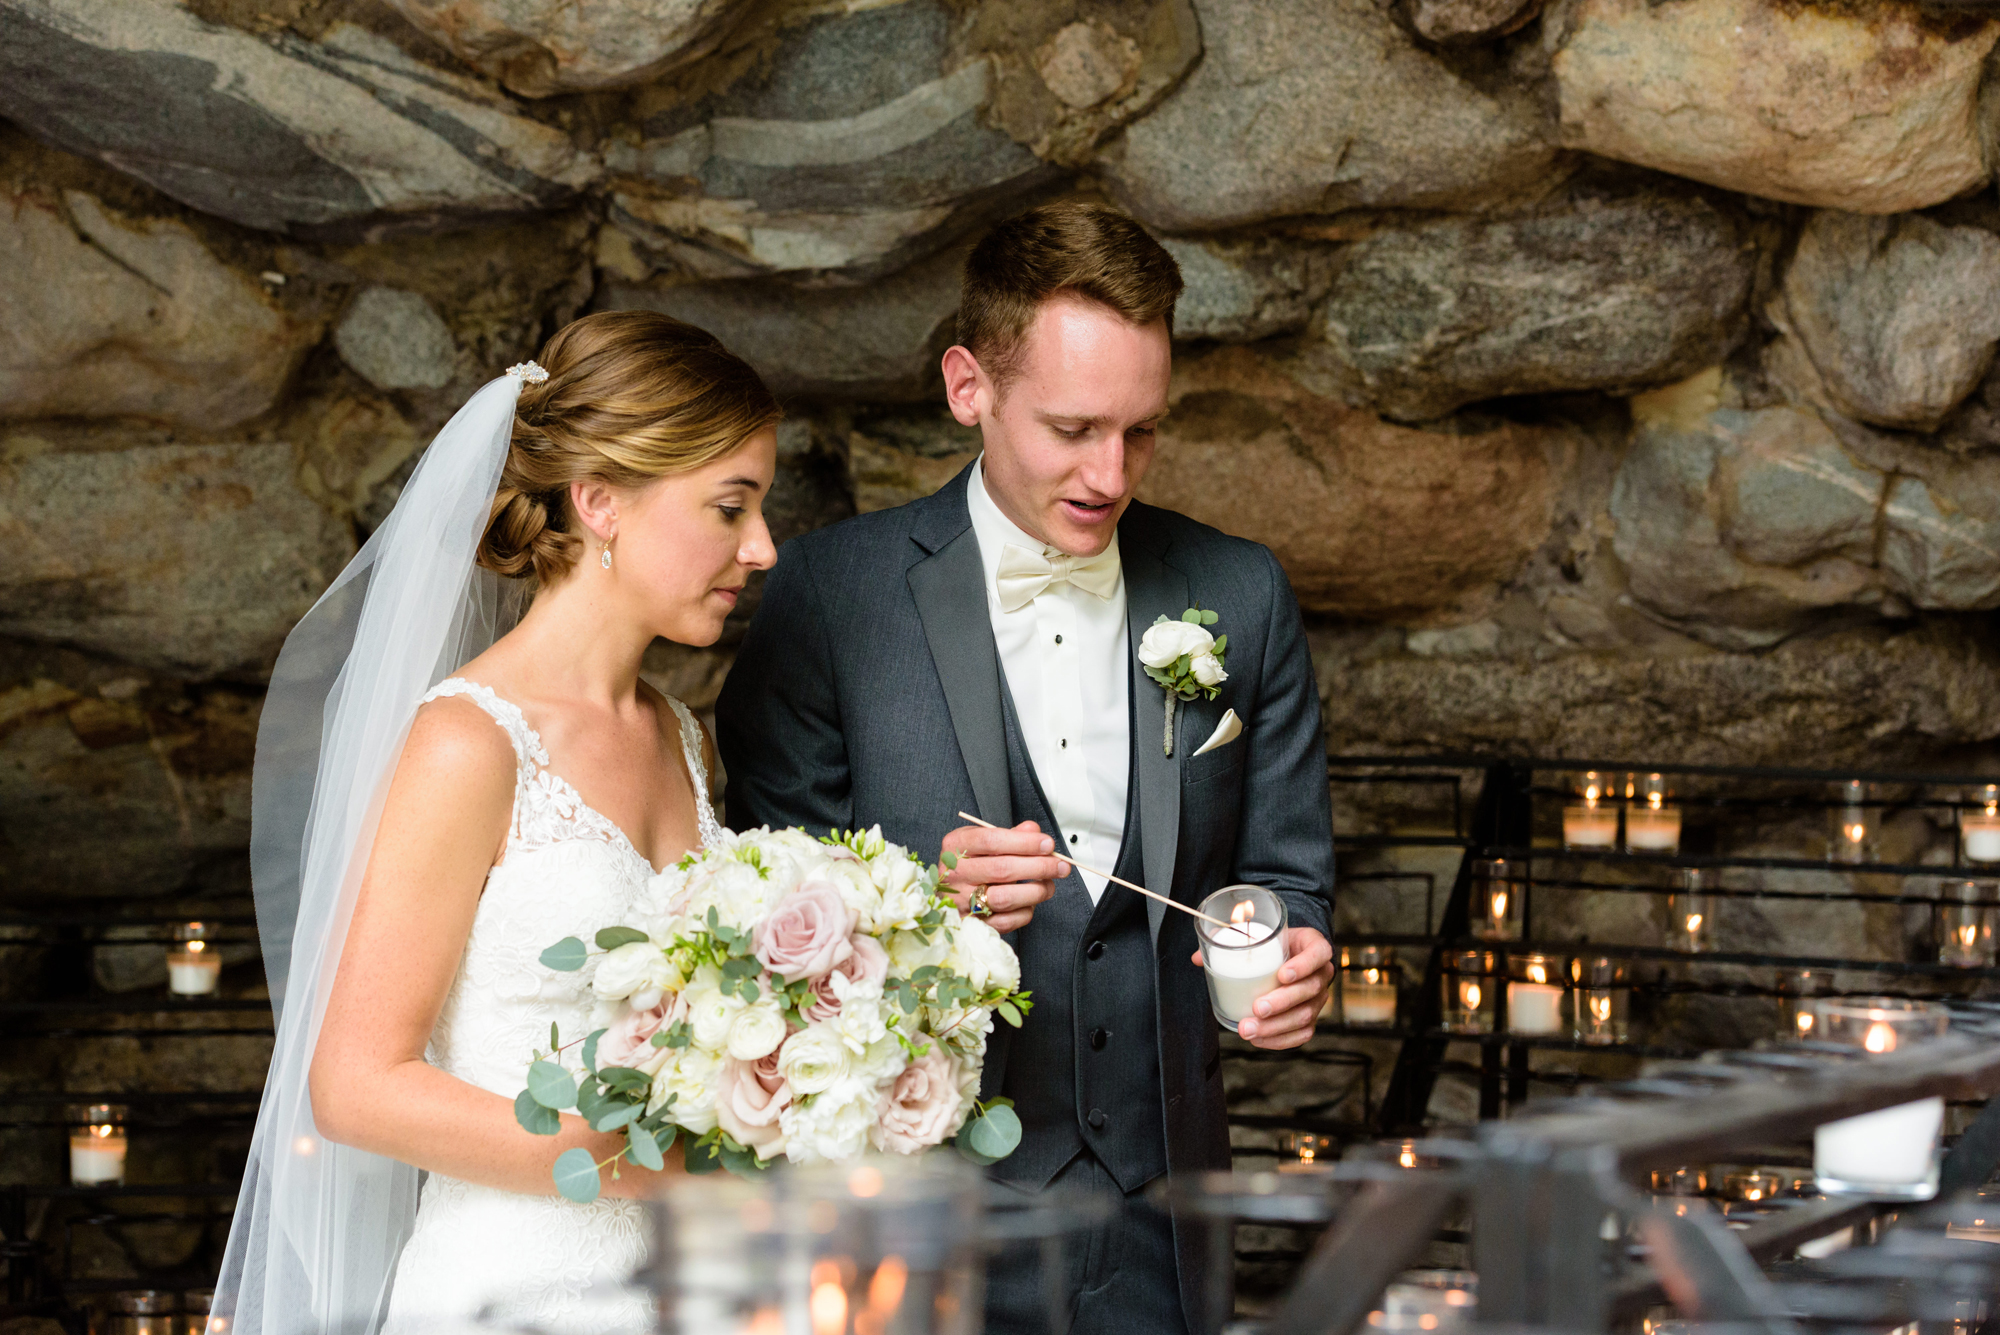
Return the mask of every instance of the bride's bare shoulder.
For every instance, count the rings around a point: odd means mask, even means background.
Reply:
[[[494,796],[511,800],[517,763],[513,745],[503,725],[477,703],[462,696],[445,696],[427,702],[418,709],[398,770],[398,782],[408,779],[454,785],[468,797]]]

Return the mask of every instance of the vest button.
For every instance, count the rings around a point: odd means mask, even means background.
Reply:
[[[1088,1114],[1086,1120],[1092,1130],[1102,1130],[1107,1120],[1102,1110],[1092,1109]]]
[[[1089,1035],[1089,1043],[1093,1050],[1100,1051],[1104,1049],[1110,1036],[1109,1031],[1101,1027],[1092,1030]]]
[[[1104,942],[1100,940],[1093,940],[1087,945],[1085,953],[1090,960],[1098,960],[1103,956],[1105,948]]]

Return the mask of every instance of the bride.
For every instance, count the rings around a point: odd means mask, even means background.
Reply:
[[[276,1048],[214,1307],[237,1335],[332,1331],[408,1335],[479,1315],[559,1333],[649,1329],[649,1303],[615,1286],[645,1254],[637,1202],[658,1175],[627,1164],[596,1203],[580,1207],[553,1194],[552,1161],[576,1145],[608,1158],[619,1140],[568,1114],[554,1138],[524,1132],[511,1107],[532,1050],[585,1035],[593,1002],[583,977],[538,967],[542,947],[620,920],[652,875],[719,831],[706,793],[710,745],[688,710],[639,678],[641,656],[656,636],[696,646],[714,643],[748,576],[775,560],[761,506],[774,478],[777,405],[754,372],[707,333],[655,313],[589,315],[554,335],[540,357],[483,387],[437,437],[387,521],[286,642],[259,727],[252,853],[259,918],[278,1021]]]

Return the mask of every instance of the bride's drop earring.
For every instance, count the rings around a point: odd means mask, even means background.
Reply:
[[[610,544],[607,539],[601,543],[600,566],[607,571],[612,568],[612,558]]]

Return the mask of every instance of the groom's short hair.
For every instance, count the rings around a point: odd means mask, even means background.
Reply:
[[[973,248],[966,261],[956,330],[958,339],[997,382],[1004,382],[1018,367],[1022,342],[1042,303],[1060,295],[1073,295],[1097,302],[1136,326],[1164,320],[1171,334],[1174,306],[1184,287],[1174,258],[1134,218],[1106,205],[1084,202],[1059,202],[1039,206],[998,225]]]

